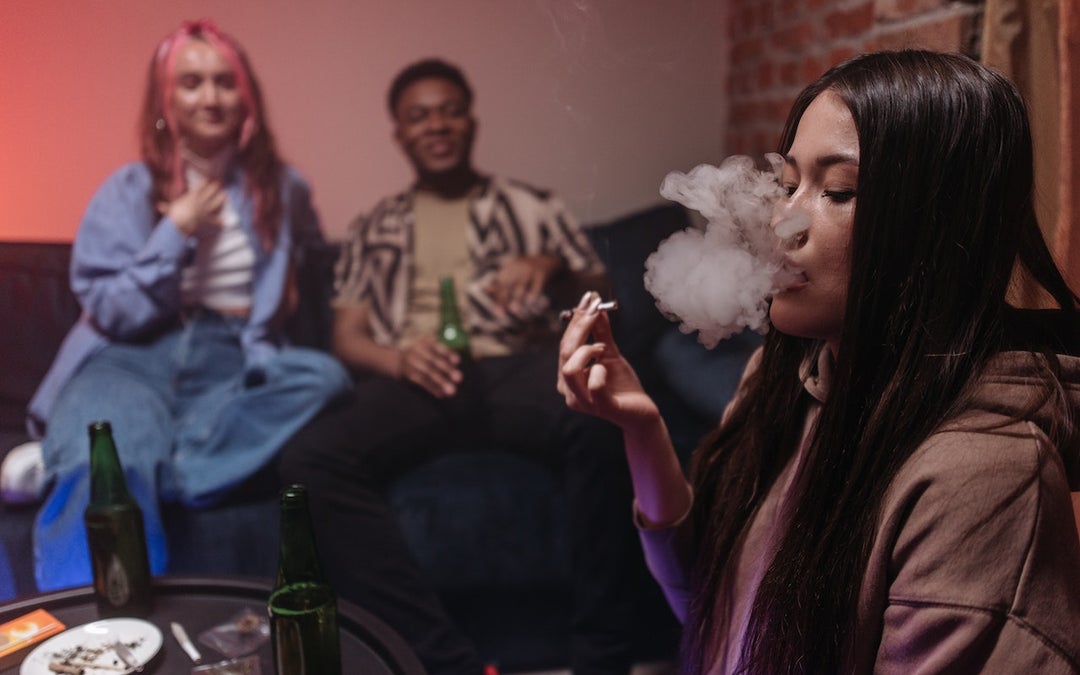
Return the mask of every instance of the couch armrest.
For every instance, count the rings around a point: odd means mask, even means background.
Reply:
[[[0,320],[4,327],[0,334],[0,429],[23,431],[26,406],[51,363],[66,333],[78,318],[80,309],[69,285],[70,243],[0,242]]]

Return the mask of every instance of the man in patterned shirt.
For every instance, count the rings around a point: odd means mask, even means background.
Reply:
[[[613,426],[568,410],[554,388],[558,326],[554,309],[567,300],[551,297],[556,288],[595,288],[604,270],[586,238],[556,196],[515,181],[479,173],[470,162],[475,130],[469,85],[456,67],[438,60],[424,60],[405,68],[392,83],[388,99],[395,139],[417,173],[409,190],[386,198],[352,224],[337,267],[333,351],[357,374],[356,396],[317,419],[285,448],[281,466],[282,479],[307,483],[321,552],[331,581],[341,596],[374,612],[404,636],[431,673],[481,673],[481,663],[472,645],[452,624],[415,562],[383,497],[387,486],[408,470],[460,447],[486,447],[519,455],[555,469],[564,479],[568,506],[574,587],[571,656],[575,674],[628,672],[634,567],[640,553],[629,515],[631,490],[619,432]],[[464,358],[437,341],[440,278],[454,278],[472,348]]]

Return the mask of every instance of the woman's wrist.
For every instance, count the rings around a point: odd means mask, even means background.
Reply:
[[[190,219],[185,217],[184,213],[177,213],[178,209],[170,209],[164,214],[173,224],[180,233],[186,237],[192,236],[195,229]]]
[[[673,514],[667,514],[662,518],[658,516],[654,519],[645,514],[638,499],[634,498],[633,507],[633,519],[636,527],[645,531],[667,529],[680,526],[689,515],[693,505],[693,491],[688,483],[684,483],[687,498],[682,509],[672,509]]]
[[[667,437],[666,423],[654,403],[650,400],[649,408],[625,417],[619,425],[628,442],[631,438],[645,440]]]

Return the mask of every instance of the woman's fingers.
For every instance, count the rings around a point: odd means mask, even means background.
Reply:
[[[601,299],[597,293],[591,291],[585,294],[574,311],[560,343],[558,379],[557,387],[571,409],[592,414],[612,420],[619,415],[617,397],[623,393],[620,388],[633,384],[624,376],[623,371],[627,366],[622,360],[612,335],[610,323],[606,314],[598,309]]]
[[[608,369],[601,363],[596,363],[587,369],[587,387],[590,392],[606,392]]]
[[[600,344],[583,345],[569,356],[560,369],[560,376],[565,382],[567,388],[577,399],[588,402],[593,402],[593,390],[589,385],[590,370],[598,367],[594,362],[604,354],[604,345]]]
[[[564,331],[560,344],[559,359],[560,357],[560,368],[574,352],[578,348],[586,343],[598,316],[596,311],[590,313],[589,309],[599,305],[600,297],[597,293],[590,291],[585,294],[574,311],[569,323]]]
[[[609,345],[609,355],[615,357],[622,356],[613,335],[610,319],[607,313],[597,311],[593,319],[591,331],[594,340]]]

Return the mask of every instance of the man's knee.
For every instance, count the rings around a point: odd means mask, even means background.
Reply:
[[[316,421],[300,429],[284,444],[277,458],[276,464],[279,479],[283,483],[309,483],[313,477],[317,475],[317,463],[313,461],[317,453],[318,446],[311,428]]]

